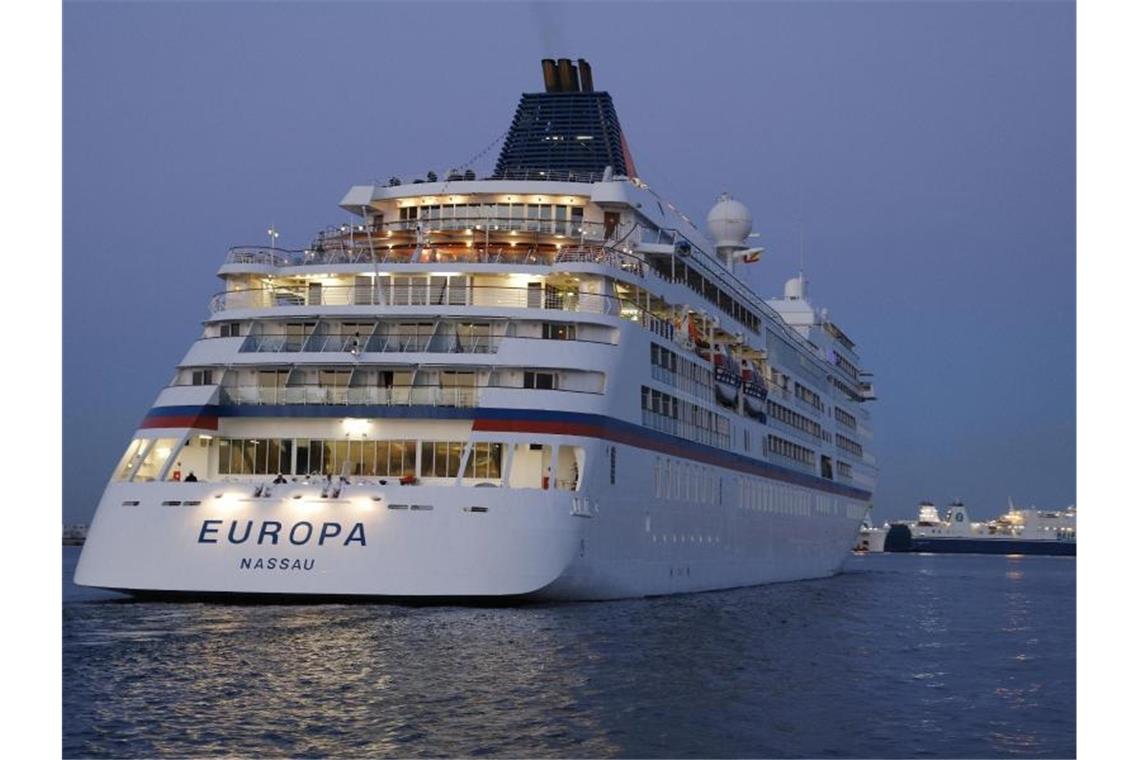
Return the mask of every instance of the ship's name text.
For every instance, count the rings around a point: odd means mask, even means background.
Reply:
[[[367,546],[363,522],[353,523],[346,533],[345,527],[336,522],[324,522],[317,526],[307,521],[301,521],[291,525],[285,525],[276,521],[262,521],[255,529],[255,521],[230,521],[227,529],[224,520],[211,519],[203,521],[197,540],[200,544],[221,543],[240,544],[275,545],[288,543],[297,546],[312,544],[322,546],[328,543],[340,543],[344,546],[354,545]]]

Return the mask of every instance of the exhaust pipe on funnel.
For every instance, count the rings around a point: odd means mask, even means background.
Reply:
[[[562,92],[578,92],[578,80],[576,68],[571,60],[567,58],[558,59],[558,70],[560,86]]]
[[[592,71],[590,66],[586,60],[578,58],[578,69],[580,78],[581,92],[593,92]]]
[[[551,93],[560,91],[557,65],[554,59],[542,59],[543,78],[546,92]]]

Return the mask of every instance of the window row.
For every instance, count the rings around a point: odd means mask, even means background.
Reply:
[[[823,404],[820,397],[816,392],[797,382],[795,384],[795,397],[807,403],[816,409],[822,411],[823,409]]]
[[[834,406],[834,417],[839,423],[853,430],[857,429],[857,422],[855,416],[838,406]]]
[[[641,406],[643,413],[643,424],[658,430],[699,442],[724,448],[729,448],[731,431],[728,418],[697,405],[658,390],[642,386],[641,393]]]
[[[722,500],[722,478],[714,468],[697,463],[657,457],[654,466],[654,493],[657,498],[709,504],[720,504]]]
[[[254,475],[265,474],[400,477],[413,474],[422,477],[456,477],[459,473],[465,446],[464,442],[450,441],[311,439],[223,439],[218,440],[218,475]],[[477,442],[472,444],[463,477],[474,478],[501,478],[502,443]]]
[[[399,208],[399,219],[404,222],[417,220],[425,222],[430,226],[431,222],[470,221],[474,224],[489,220],[505,221],[509,220],[543,222],[558,222],[580,224],[583,219],[583,207],[559,204],[523,203],[483,203],[481,204],[447,204],[418,206],[407,206]]]
[[[769,399],[767,403],[767,412],[770,417],[794,428],[820,439],[824,438],[824,432],[822,426],[817,422]]]
[[[677,257],[662,257],[650,263],[655,270],[665,278],[685,285],[753,332],[759,335],[761,330],[761,319],[750,307],[739,300],[732,294],[718,286],[715,281],[706,277],[700,270]]]
[[[852,379],[858,381],[858,367],[837,352],[834,352],[834,362],[837,367],[848,375]]]
[[[702,399],[711,401],[713,397],[713,374],[707,367],[680,356],[675,352],[655,343],[651,343],[650,361],[654,379],[676,387],[680,390]]]
[[[838,447],[855,455],[862,459],[863,453],[863,449],[860,444],[845,437],[837,434],[836,437],[836,443]]]
[[[767,437],[767,447],[769,452],[815,467],[815,452],[808,448],[770,434]]]
[[[767,480],[742,476],[739,480],[739,507],[749,511],[793,515],[809,516],[812,511],[813,495],[805,490],[775,483]],[[815,495],[814,499],[828,498]]]

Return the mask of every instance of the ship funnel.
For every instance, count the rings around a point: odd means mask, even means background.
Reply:
[[[578,77],[576,68],[571,60],[567,58],[558,59],[558,70],[560,89],[563,92],[578,92]]]
[[[558,92],[560,89],[558,76],[557,65],[554,59],[542,59],[543,78],[546,92],[549,93]]]
[[[592,71],[590,65],[585,59],[578,58],[578,66],[581,89],[582,92],[593,92]]]

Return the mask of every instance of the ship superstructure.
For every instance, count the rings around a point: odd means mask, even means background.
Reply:
[[[760,251],[750,246],[751,218],[742,203],[722,195],[708,216],[710,238],[683,224],[636,174],[609,95],[594,91],[587,63],[544,61],[545,92],[524,94],[493,176],[479,180],[471,170],[351,187],[339,204],[353,221],[321,231],[303,251],[249,245],[231,249],[219,272],[225,288],[211,299],[203,331],[143,420],[102,496],[77,572],[77,583],[143,593],[250,594],[597,599],[696,591],[829,575],[841,568],[866,513],[877,476],[866,402],[875,397],[848,335],[807,301],[802,276],[788,282],[783,297],[764,301],[736,273]]]
[[[1011,502],[1006,513],[991,521],[972,521],[966,507],[960,502],[954,502],[942,513],[929,501],[920,502],[918,520],[911,522],[902,522],[891,525],[885,544],[886,551],[944,553],[1033,554],[1076,556],[1076,506],[1056,510],[1018,509]]]

